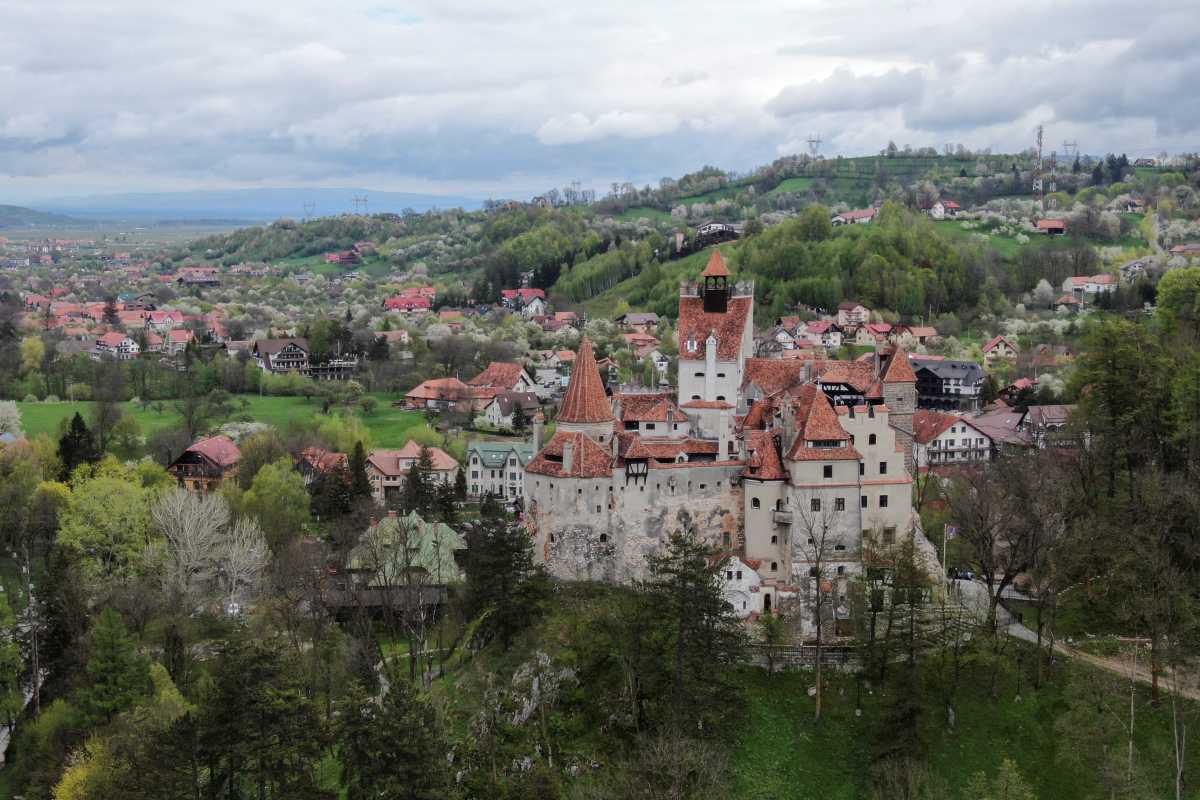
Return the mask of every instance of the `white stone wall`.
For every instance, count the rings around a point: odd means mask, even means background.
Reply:
[[[665,546],[672,532],[692,530],[715,547],[736,548],[742,533],[743,491],[734,482],[741,468],[729,466],[684,465],[666,468],[651,468],[645,481],[626,481],[624,468],[614,471],[611,479],[550,478],[532,473],[525,476],[526,524],[535,540],[535,554],[557,578],[626,581],[646,575],[646,556]]]
[[[678,403],[683,404],[696,399],[711,401],[721,398],[732,404],[736,404],[742,376],[741,366],[738,361],[730,361],[714,360],[710,365],[703,359],[685,359],[681,357],[678,372],[679,378]],[[707,384],[710,373],[712,378],[711,387]]]

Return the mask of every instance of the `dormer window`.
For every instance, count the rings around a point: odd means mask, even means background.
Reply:
[[[689,338],[687,342],[687,350],[690,352],[696,352],[698,349],[698,342],[693,338]]]

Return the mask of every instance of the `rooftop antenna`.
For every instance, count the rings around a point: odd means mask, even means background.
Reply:
[[[306,201],[303,203],[304,219],[306,221],[311,218],[315,210],[316,206],[315,202],[311,201]]]
[[[819,154],[819,149],[822,142],[820,134],[810,134],[807,140],[808,147],[811,157],[815,160]]]
[[[352,198],[355,209],[355,213],[361,215],[367,213],[368,197],[365,195],[357,195]]]

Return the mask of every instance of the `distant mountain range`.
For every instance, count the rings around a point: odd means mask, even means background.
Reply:
[[[0,230],[39,227],[59,227],[74,224],[78,224],[78,220],[58,214],[45,212],[19,206],[9,205],[0,205]]]
[[[306,216],[327,216],[358,211],[369,213],[400,212],[406,209],[425,211],[430,209],[460,207],[471,211],[482,206],[482,201],[476,198],[397,192],[380,192],[359,188],[332,189],[278,188],[113,194],[57,198],[37,204],[44,210],[90,220],[156,222],[160,221],[223,220],[267,221],[282,218],[300,219]],[[356,198],[366,197],[366,204],[354,204]]]

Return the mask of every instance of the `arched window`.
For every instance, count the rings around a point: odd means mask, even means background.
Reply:
[[[776,571],[778,570],[778,566],[777,562],[772,561],[774,562],[771,562],[771,571],[775,572]]]
[[[756,497],[752,499],[752,509],[758,509],[762,506],[759,498]]]
[[[599,542],[602,543],[606,543],[608,538],[606,533],[601,533],[599,536]]]
[[[877,435],[873,433],[869,435],[868,441],[869,445],[875,445],[877,442]]]
[[[784,501],[781,499],[777,499],[775,506],[775,511],[782,511],[784,508]]]

